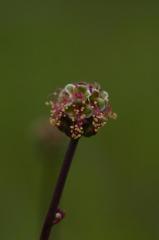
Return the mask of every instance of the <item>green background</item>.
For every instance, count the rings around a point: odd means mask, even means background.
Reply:
[[[83,80],[90,82],[96,80],[109,92],[113,109],[118,115],[118,120],[109,122],[96,137],[81,139],[68,179],[61,204],[67,213],[66,219],[54,228],[54,240],[89,240],[105,239],[114,240],[159,240],[159,234],[159,149],[158,144],[159,104],[159,67],[158,63],[159,53],[159,3],[152,1],[84,1],[54,1],[14,1],[9,0],[1,2],[0,13],[0,80],[1,84],[0,91],[1,100],[0,105],[1,112],[0,123],[1,128],[0,175],[0,240],[38,240],[41,227],[48,206],[56,179],[68,141],[66,137],[62,137],[48,149],[46,142],[38,139],[38,135],[34,129],[42,117],[48,117],[50,111],[44,104],[49,93],[68,83]]]

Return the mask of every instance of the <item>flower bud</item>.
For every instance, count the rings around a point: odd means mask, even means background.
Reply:
[[[71,138],[76,139],[80,138],[82,136],[88,137],[96,134],[100,128],[104,126],[107,122],[109,118],[116,118],[116,114],[112,112],[112,109],[108,97],[109,97],[107,92],[102,90],[99,84],[95,83],[89,84],[91,83],[82,82],[78,83],[74,83],[68,84],[62,89],[60,89],[58,93],[53,94],[54,97],[49,101],[51,108],[50,123],[55,126]]]

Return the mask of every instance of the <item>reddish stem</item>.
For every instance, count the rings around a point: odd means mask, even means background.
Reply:
[[[65,156],[63,164],[58,178],[54,192],[52,198],[48,212],[45,219],[41,234],[40,239],[41,240],[48,240],[51,232],[51,230],[54,224],[55,215],[58,208],[58,207],[62,194],[65,184],[66,180],[71,164],[78,142],[78,139],[71,139],[66,153]]]

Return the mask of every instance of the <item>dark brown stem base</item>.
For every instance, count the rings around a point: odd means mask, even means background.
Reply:
[[[55,216],[62,194],[66,180],[71,164],[78,142],[78,138],[77,140],[71,139],[66,153],[62,167],[57,181],[55,189],[53,195],[48,212],[45,219],[41,234],[40,239],[41,240],[48,240],[51,232],[51,230],[54,224],[53,222],[55,218]]]

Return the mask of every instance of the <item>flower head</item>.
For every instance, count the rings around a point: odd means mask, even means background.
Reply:
[[[59,93],[55,92],[49,103],[51,106],[51,110],[50,123],[58,128],[71,138],[76,139],[80,138],[82,136],[88,137],[96,134],[100,128],[104,126],[107,122],[109,118],[116,118],[116,114],[112,112],[111,106],[109,102],[109,96],[107,92],[101,89],[100,85],[96,83],[92,83],[92,84],[84,82],[75,83],[67,84],[64,88],[59,90]]]

